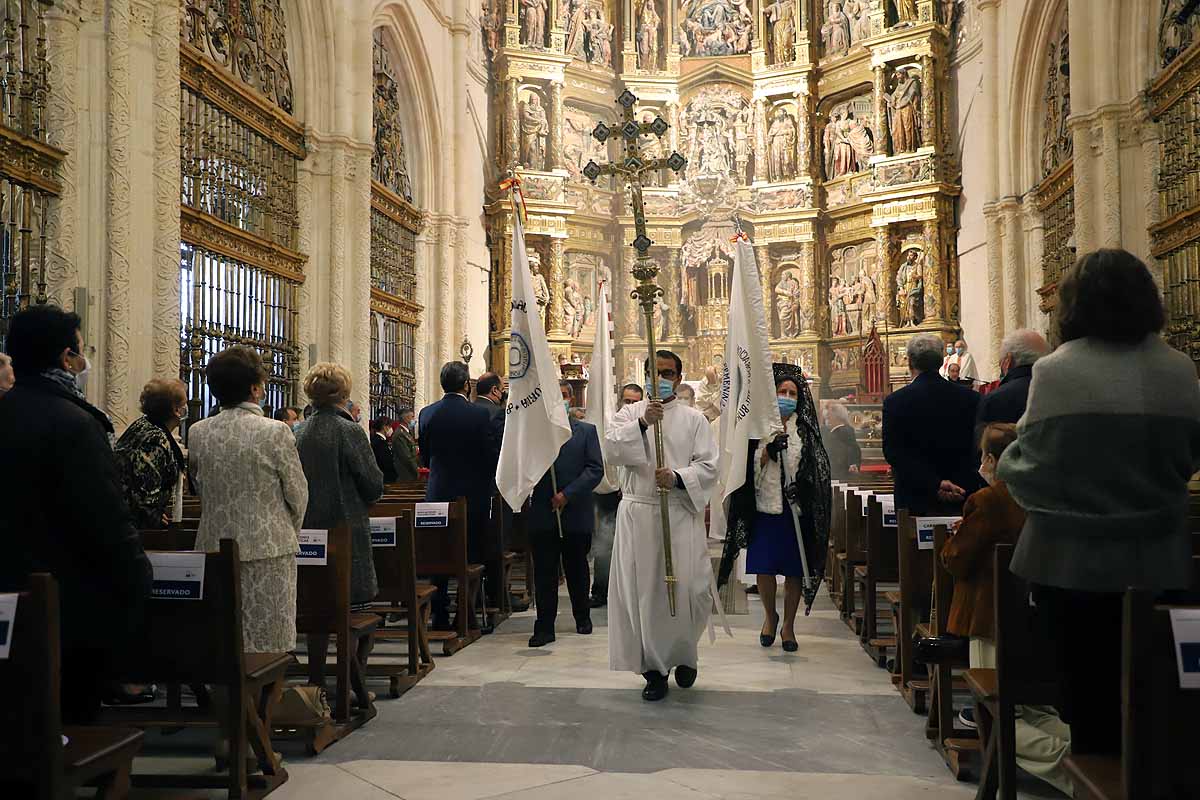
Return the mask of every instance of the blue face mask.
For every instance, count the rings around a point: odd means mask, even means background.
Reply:
[[[786,418],[795,413],[797,406],[797,400],[793,398],[783,397],[777,397],[778,406],[782,417]]]
[[[664,400],[674,394],[674,386],[673,382],[661,377],[658,382],[658,400]],[[650,384],[645,384],[646,399],[650,397],[651,389]]]
[[[564,400],[563,405],[564,409],[569,417],[571,408],[570,401]]]

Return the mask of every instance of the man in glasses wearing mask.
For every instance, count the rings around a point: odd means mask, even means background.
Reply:
[[[641,696],[648,702],[665,698],[669,672],[674,668],[677,686],[688,689],[697,678],[697,643],[710,618],[712,577],[704,521],[705,508],[717,479],[718,449],[704,414],[677,401],[675,394],[684,374],[681,359],[669,350],[656,352],[654,379],[659,400],[650,401],[649,385],[646,398],[619,410],[606,434],[605,450],[609,465],[621,466],[621,499],[618,511],[609,590],[609,642],[611,670],[639,672],[647,682]],[[665,574],[659,489],[668,491],[677,615],[670,615]],[[657,469],[655,425],[662,427],[664,468]]]

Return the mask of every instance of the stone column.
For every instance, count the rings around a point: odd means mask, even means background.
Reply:
[[[769,338],[773,338],[774,328],[771,321],[774,317],[772,267],[770,256],[770,248],[768,244],[759,244],[754,246],[755,255],[761,282],[761,291]]]
[[[680,312],[683,307],[683,280],[679,273],[680,256],[678,248],[673,248],[667,251],[667,265],[659,277],[658,285],[663,287],[663,299],[667,305],[667,333],[671,334],[672,339],[683,339],[683,316]]]
[[[1004,326],[1004,274],[1002,246],[1003,224],[999,210],[993,205],[989,204],[984,210],[987,229],[987,270],[989,345],[991,354],[997,358],[1005,331]]]
[[[802,314],[802,335],[818,335],[822,327],[821,323],[823,318],[822,312],[821,289],[817,269],[816,246],[815,241],[800,241],[801,254]]]
[[[153,25],[155,73],[154,132],[154,191],[155,195],[154,278],[153,367],[156,376],[178,375],[180,371],[180,215],[176,207],[179,203],[181,180],[180,142],[181,92],[179,77],[179,57],[180,15],[175,7],[163,4],[156,7]]]
[[[756,124],[755,139],[756,153],[754,175],[755,182],[767,182],[767,159],[764,157],[767,151],[766,144],[767,120],[767,114],[766,110],[767,104],[765,99],[756,100],[755,111]]]
[[[1101,129],[1102,145],[1100,153],[1102,188],[1101,197],[1103,205],[1101,243],[1104,248],[1120,248],[1122,244],[1121,174],[1120,163],[1121,152],[1119,134],[1120,117],[1106,109],[1101,116]]]
[[[565,282],[565,240],[560,238],[553,238],[550,242],[550,272],[548,278],[550,297],[548,307],[548,333],[552,336],[566,337],[568,333],[564,325],[563,302],[563,294]]]
[[[936,139],[936,99],[938,91],[933,59],[931,55],[923,55],[920,60],[921,64],[921,84],[922,146],[934,146]]]
[[[519,106],[518,102],[519,82],[517,78],[509,78],[507,82],[506,111],[505,117],[506,131],[506,151],[507,163],[511,168],[520,164],[519,120]]]
[[[935,219],[923,222],[923,237],[926,243],[924,271],[923,275],[925,295],[924,322],[939,324],[944,321],[945,308],[944,303],[944,288],[942,256],[944,249],[940,234],[939,222]]]
[[[889,327],[895,328],[899,322],[896,300],[897,293],[896,282],[896,271],[893,264],[892,253],[892,243],[889,229],[885,226],[876,228],[875,232],[878,268],[877,272],[882,278],[882,284],[879,288],[880,302],[886,304],[884,316]]]
[[[134,417],[134,397],[131,379],[131,274],[130,253],[133,243],[131,211],[129,200],[132,188],[130,163],[133,105],[130,65],[130,38],[131,16],[130,0],[111,0],[107,5],[107,35],[105,40],[107,60],[107,146],[105,155],[107,168],[107,245],[104,302],[106,328],[105,332],[104,387],[103,405],[117,430],[122,430]]]
[[[1022,253],[1023,235],[1018,204],[1013,198],[1006,198],[1000,205],[1003,221],[1004,294],[1003,298],[1004,318],[1004,328],[1006,333],[1021,327],[1023,316],[1023,277],[1024,273]]]
[[[79,149],[79,125],[81,108],[79,59],[81,17],[73,1],[68,9],[60,2],[46,11],[48,54],[52,78],[52,88],[47,99],[46,121],[49,143],[65,151],[66,155],[57,172],[61,185],[60,195],[49,204],[46,228],[48,243],[46,278],[49,299],[65,309],[82,313],[86,309],[74,309],[73,287],[80,285],[79,258],[80,249],[81,164]],[[99,338],[94,328],[83,331],[85,342],[96,342]],[[175,270],[178,277],[178,247],[176,243]]]
[[[811,139],[808,96],[801,92],[796,92],[794,96],[796,101],[797,123],[797,177],[810,177],[810,167]]]
[[[876,130],[876,144],[878,152],[887,155],[890,149],[887,111],[884,97],[887,91],[887,85],[886,66],[879,65],[874,68],[874,107]]]
[[[548,86],[549,107],[548,120],[549,126],[547,162],[545,167],[548,171],[564,167],[562,155],[563,151],[562,139],[563,119],[563,84],[553,80]]]

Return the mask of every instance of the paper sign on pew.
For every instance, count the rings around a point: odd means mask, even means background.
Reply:
[[[889,495],[885,498],[881,497],[880,500],[882,516],[882,526],[886,528],[894,528],[898,527],[898,516],[895,507],[894,497]]]
[[[448,527],[448,502],[427,502],[414,504],[414,528]]]
[[[397,542],[395,517],[370,517],[370,532],[373,547],[395,547]]]
[[[327,566],[328,530],[319,530],[303,529],[298,533],[299,549],[297,556],[297,566]]]
[[[151,597],[159,599],[197,600],[203,599],[203,591],[206,557],[204,552],[148,552],[147,556],[152,566],[153,574]]]
[[[934,528],[940,525],[949,528],[962,517],[919,517],[915,519],[917,534],[918,550],[934,550]]]
[[[8,660],[10,651],[12,635],[15,624],[15,616],[19,594],[13,593],[11,594],[0,594],[0,660]]]
[[[868,492],[862,495],[862,511],[865,516],[868,511],[868,504],[869,498],[873,496],[882,505],[891,502],[894,511],[894,506],[893,495],[877,494],[872,492]],[[887,525],[885,520],[885,526]]]
[[[1200,689],[1200,609],[1170,609],[1170,616],[1175,644],[1181,689]]]

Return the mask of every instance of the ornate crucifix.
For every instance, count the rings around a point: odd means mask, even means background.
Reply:
[[[653,242],[647,235],[642,189],[644,174],[668,168],[678,173],[686,166],[687,160],[676,152],[665,158],[647,159],[642,157],[640,137],[651,133],[660,138],[671,126],[659,115],[651,122],[638,122],[635,118],[635,108],[639,99],[627,88],[616,100],[623,110],[623,120],[613,128],[602,121],[593,129],[592,136],[604,145],[610,137],[620,136],[623,141],[624,156],[621,161],[602,165],[590,160],[582,172],[593,184],[600,175],[614,175],[630,186],[636,236],[632,245],[638,253],[632,274],[638,283],[630,295],[639,302],[644,314],[647,334],[648,362],[653,370],[656,358],[656,346],[653,323],[653,310],[663,291],[655,282],[659,269],[647,254]],[[668,490],[659,488],[665,573],[671,615],[676,616],[675,576],[673,568],[668,501]],[[663,469],[663,435],[660,422],[654,426],[658,469]],[[649,381],[649,400],[658,400],[657,380],[652,372]]]

